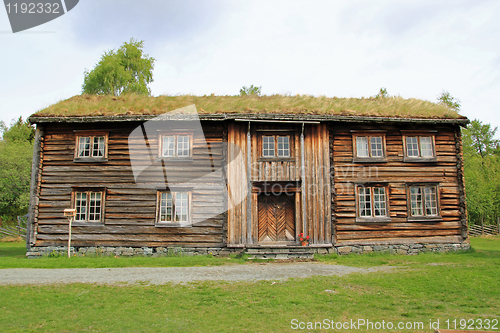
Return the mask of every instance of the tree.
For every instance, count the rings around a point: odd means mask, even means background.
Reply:
[[[11,221],[15,220],[16,216],[26,214],[28,210],[29,201],[31,170],[34,130],[32,126],[21,118],[20,118],[8,128],[4,125],[0,126],[2,130],[2,138],[0,141],[0,216],[3,221]]]
[[[484,124],[478,120],[473,120],[463,132],[464,166],[464,170],[468,209],[469,221],[476,222],[483,218],[486,223],[496,223],[496,218],[500,216],[500,155],[497,154],[499,147],[498,141],[494,138],[497,128],[493,128],[488,124]]]
[[[243,86],[240,90],[240,96],[246,96],[255,95],[260,97],[261,95],[261,87],[258,87],[251,85],[249,87]]]
[[[471,153],[478,153],[483,157],[494,154],[499,148],[499,140],[495,139],[494,137],[497,131],[497,127],[492,128],[490,124],[484,124],[480,121],[476,119],[472,121],[466,129],[464,129],[463,134],[464,147],[472,149]]]
[[[448,91],[444,91],[438,96],[438,100],[440,103],[445,105],[451,109],[458,112],[460,109],[460,101],[451,96],[449,92]]]
[[[144,41],[137,41],[132,38],[129,42],[125,42],[118,50],[111,50],[104,53],[99,62],[92,71],[84,71],[84,83],[82,87],[82,92],[87,94],[108,95],[113,95],[118,96],[124,93],[132,93],[150,95],[150,90],[147,85],[153,81],[153,69],[155,59],[143,53]]]
[[[387,90],[385,87],[381,87],[383,88],[380,88],[379,93],[374,97],[379,98],[385,98],[389,97]]]

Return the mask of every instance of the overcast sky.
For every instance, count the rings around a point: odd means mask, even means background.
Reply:
[[[384,86],[390,95],[436,101],[438,95],[445,89],[461,101],[463,115],[500,127],[499,99],[500,95],[500,1],[461,0],[375,1],[185,1],[81,0],[73,10],[49,23],[13,35],[5,9],[0,7],[0,120],[10,123],[13,118],[25,117],[51,104],[81,93],[84,70],[93,68],[104,51],[117,48],[131,37],[145,41],[145,52],[155,58],[154,81],[150,86],[154,96],[165,94],[206,94],[235,95],[243,85],[261,85],[263,94],[287,93],[349,97],[367,97],[375,95]]]

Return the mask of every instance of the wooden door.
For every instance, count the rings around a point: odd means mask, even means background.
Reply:
[[[275,195],[268,193],[261,193],[258,198],[258,236],[259,242],[286,242],[295,241],[295,213],[294,196],[285,194]]]

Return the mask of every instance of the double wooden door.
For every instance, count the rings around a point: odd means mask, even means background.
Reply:
[[[295,196],[285,194],[275,195],[271,193],[261,193],[258,197],[258,236],[259,242],[290,242],[295,241]]]

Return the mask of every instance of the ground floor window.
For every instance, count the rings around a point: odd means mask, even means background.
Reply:
[[[438,207],[437,185],[416,185],[414,186],[410,186],[409,192],[410,200],[410,214],[412,217],[439,216]]]
[[[158,192],[158,223],[187,223],[189,220],[189,192],[170,192],[166,191],[164,192]]]
[[[104,195],[103,191],[81,191],[79,190],[74,192],[74,204],[76,211],[75,222],[101,222],[103,215],[103,199]]]
[[[357,190],[358,194],[358,217],[387,217],[386,192],[385,187],[367,186],[358,186]]]

